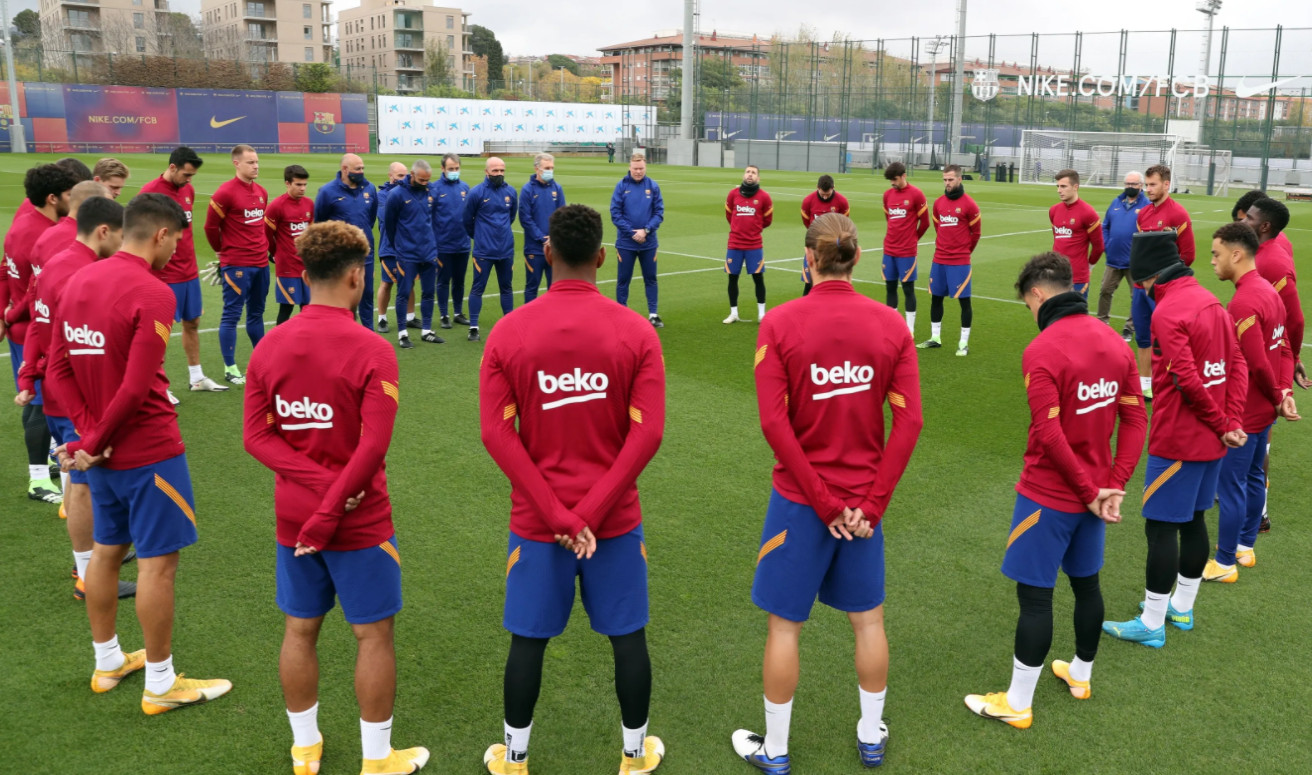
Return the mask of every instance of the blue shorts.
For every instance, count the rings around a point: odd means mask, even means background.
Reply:
[[[1082,295],[1087,299],[1091,282],[1085,282],[1083,283],[1073,283],[1073,291]]]
[[[918,276],[918,260],[915,256],[907,258],[897,257],[884,253],[882,262],[883,277],[886,282],[914,282]]]
[[[821,603],[845,612],[864,612],[880,606],[885,600],[884,567],[884,542],[881,523],[869,539],[835,539],[811,507],[787,499],[773,490],[765,519],[752,590],[752,601],[765,611],[795,622],[807,621],[817,596]]]
[[[394,256],[380,258],[383,274],[383,282],[394,285],[399,284],[401,278],[405,273],[400,261]]]
[[[1196,511],[1205,511],[1211,508],[1215,501],[1223,458],[1212,461],[1179,461],[1162,458],[1149,454],[1146,469],[1142,515],[1146,518],[1164,522],[1183,523],[1191,521]]]
[[[334,607],[334,597],[340,600],[345,620],[351,624],[369,624],[393,616],[402,609],[402,598],[400,561],[395,536],[377,546],[347,551],[323,551],[296,557],[294,547],[277,545],[276,582],[276,600],[279,607],[286,615],[298,618],[311,619],[322,617]]]
[[[289,304],[303,306],[310,303],[309,288],[301,277],[294,278],[286,277],[275,277],[275,301],[279,304]]]
[[[529,540],[512,533],[509,540],[503,625],[512,634],[534,638],[551,638],[560,635],[566,628],[574,602],[576,576],[584,607],[593,630],[605,636],[627,635],[646,626],[649,621],[647,555],[640,526],[626,534],[598,541],[596,551],[591,559],[579,560],[574,553],[554,543]]]
[[[16,392],[18,389],[18,375],[23,359],[23,346],[15,342],[11,339],[7,339],[9,351],[9,358]]]
[[[113,470],[98,466],[88,470],[94,513],[94,541],[106,545],[135,544],[138,556],[146,558],[170,554],[198,541],[194,510],[194,499],[185,453],[160,462],[128,470]]]
[[[1150,297],[1147,291],[1137,287],[1133,287],[1131,301],[1131,319],[1133,324],[1136,343],[1139,349],[1147,349],[1152,346],[1151,327],[1152,312],[1155,308],[1155,303]]]
[[[971,277],[973,272],[971,265],[947,265],[934,262],[931,266],[929,289],[931,295],[936,296],[958,298],[971,298]]]
[[[745,264],[749,273],[754,274],[763,272],[765,268],[764,261],[764,249],[743,250],[735,249],[728,249],[726,254],[725,271],[729,274],[740,274]]]
[[[176,300],[175,315],[175,322],[198,320],[202,316],[203,310],[202,285],[199,278],[195,278],[185,282],[169,284],[170,288],[173,292]]]
[[[61,445],[81,440],[70,418],[46,414],[47,426],[57,445]],[[80,484],[89,484],[87,473],[74,468],[68,472],[70,482]]]
[[[1090,512],[1071,513],[1045,507],[1018,493],[1001,571],[1004,575],[1015,581],[1037,587],[1055,587],[1059,567],[1069,578],[1083,578],[1097,573],[1103,565],[1105,538],[1105,523]]]

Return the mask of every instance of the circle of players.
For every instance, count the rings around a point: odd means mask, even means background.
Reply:
[[[224,287],[220,339],[227,383],[246,386],[245,447],[277,475],[278,603],[288,617],[280,668],[293,740],[293,772],[317,773],[321,762],[315,647],[322,619],[338,598],[359,642],[362,773],[411,773],[426,765],[427,749],[390,747],[396,667],[391,625],[400,605],[400,566],[383,465],[400,399],[396,352],[381,339],[393,290],[399,348],[410,349],[409,329],[435,344],[434,300],[441,330],[460,324],[478,342],[482,294],[495,269],[504,317],[489,337],[479,377],[484,445],[513,484],[505,620],[512,637],[506,672],[504,740],[483,755],[491,773],[528,773],[528,740],[547,642],[566,628],[578,579],[593,629],[611,638],[623,722],[621,772],[652,772],[665,755],[664,743],[646,732],[652,672],[645,638],[647,553],[635,482],[664,435],[664,369],[658,337],[656,234],[665,214],[660,190],[637,155],[611,197],[621,305],[640,266],[648,305],[646,320],[599,296],[595,278],[606,257],[599,213],[567,204],[549,153],[534,158],[534,174],[518,193],[506,185],[504,162],[488,158],[483,182],[462,182],[459,157],[392,165],[381,189],[365,179],[363,159],[350,153],[311,203],[303,166],[285,168],[286,193],[269,202],[254,148],[238,145],[231,154],[236,175],[212,195],[203,230],[219,261],[201,272],[192,239],[193,178],[204,162],[184,146],[126,208],[115,203],[130,173],[120,161],[104,158],[93,171],[72,157],[27,171],[24,201],[5,239],[4,319],[30,463],[29,498],[61,505],[73,547],[76,596],[87,600],[96,664],[90,688],[107,693],[134,671],[146,671],[141,709],[152,715],[218,698],[233,688],[225,679],[186,679],[171,666],[172,582],[179,550],[197,540],[194,498],[162,360],[178,322],[193,392],[229,390],[203,374],[198,356],[202,277]],[[1276,419],[1299,420],[1291,386],[1310,386],[1300,358],[1303,327],[1285,205],[1258,191],[1245,193],[1211,241],[1212,268],[1236,293],[1225,308],[1193,278],[1195,240],[1187,211],[1171,197],[1169,168],[1130,172],[1102,219],[1080,196],[1078,171],[1061,170],[1049,215],[1054,246],[1026,262],[1014,287],[1041,330],[1021,359],[1032,424],[1001,571],[1016,583],[1020,605],[1011,686],[1005,691],[965,697],[969,710],[1021,729],[1032,725],[1032,698],[1052,640],[1052,592],[1061,569],[1075,595],[1075,657],[1050,666],[1076,699],[1088,699],[1100,635],[1161,649],[1168,626],[1191,631],[1200,582],[1231,582],[1256,563],[1255,538],[1265,530],[1270,434]],[[861,254],[848,203],[827,174],[803,201],[805,294],[766,316],[762,233],[773,221],[773,203],[753,165],[726,198],[729,324],[738,322],[739,273],[752,274],[761,325],[754,367],[763,432],[778,461],[759,548],[752,599],[770,615],[764,670],[766,734],[740,729],[730,737],[736,754],[763,772],[789,773],[788,733],[798,674],[797,637],[816,599],[849,615],[855,635],[860,707],[856,751],[865,766],[881,765],[887,747],[882,518],[922,430],[916,349],[939,349],[945,298],[961,304],[960,357],[969,353],[972,252],[981,238],[981,213],[952,165],[933,207],[896,162],[885,170],[884,306],[854,292],[850,275]],[[1106,523],[1115,523],[1147,435],[1148,457],[1143,503],[1148,549],[1145,598],[1129,621],[1105,621],[1099,581]],[[136,556],[153,605],[138,607],[146,648],[124,653],[114,630],[118,599],[136,593],[118,569]],[[918,245],[932,222],[937,234],[930,276],[932,337],[914,345]],[[236,326],[244,310],[251,345],[262,342],[271,261],[279,323],[242,374],[235,364]],[[524,230],[525,306],[511,314],[515,218]],[[1118,337],[1110,324],[1111,301],[1123,278],[1132,284],[1132,314]],[[1088,314],[1090,265],[1107,258],[1096,317]],[[1203,514],[1220,503],[1219,537],[1212,558]],[[475,272],[465,316],[462,306],[471,239]],[[64,482],[55,486],[47,460],[53,438]],[[373,255],[382,263],[382,287],[373,291]],[[554,291],[532,306],[543,278]],[[1144,406],[1157,397],[1150,428]]]

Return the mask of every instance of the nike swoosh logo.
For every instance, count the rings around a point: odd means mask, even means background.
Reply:
[[[1233,89],[1237,98],[1250,98],[1291,83],[1300,79],[1301,75],[1293,77],[1277,80],[1256,86],[1249,86],[1242,82]]]
[[[244,119],[247,116],[241,116],[231,119],[223,121],[218,121],[216,117],[212,116],[210,123],[210,126],[215,129],[218,129]]]

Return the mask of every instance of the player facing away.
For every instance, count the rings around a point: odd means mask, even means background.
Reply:
[[[1078,171],[1071,169],[1065,169],[1058,172],[1055,179],[1060,201],[1049,209],[1049,216],[1053,237],[1052,251],[1066,257],[1072,265],[1072,279],[1074,290],[1088,298],[1092,265],[1096,264],[1104,252],[1104,242],[1100,219],[1093,207],[1081,199],[1079,194],[1080,178]]]
[[[413,164],[409,175],[403,178],[399,186],[389,193],[381,229],[395,256],[398,270],[395,305],[398,322],[402,319],[413,295],[415,283],[419,279],[421,289],[420,320],[421,338],[425,342],[441,344],[446,342],[432,330],[437,269],[434,239],[434,216],[435,198],[430,185],[432,174],[431,164],[418,158]],[[407,325],[398,325],[398,346],[403,349],[412,349]]]
[[[1160,649],[1165,643],[1165,621],[1184,631],[1194,629],[1194,604],[1210,550],[1204,513],[1214,504],[1220,470],[1227,448],[1243,447],[1247,439],[1242,420],[1247,393],[1248,369],[1237,340],[1232,320],[1215,296],[1201,286],[1179,256],[1176,235],[1169,232],[1148,232],[1134,236],[1130,257],[1131,281],[1144,287],[1156,303],[1152,318],[1152,373],[1155,401],[1150,427],[1142,511],[1147,539],[1146,592],[1141,615],[1129,621],[1105,621],[1102,630],[1113,637]]]
[[[1041,330],[1021,358],[1025,389],[1031,415],[1027,446],[1001,572],[1015,582],[1019,607],[1011,683],[1006,692],[967,695],[964,702],[974,713],[1024,730],[1032,725],[1032,698],[1053,638],[1052,600],[1059,569],[1066,573],[1074,596],[1075,656],[1072,661],[1053,660],[1052,670],[1076,699],[1089,699],[1091,673],[1100,638],[1104,607],[1098,575],[1103,564],[1106,524],[1119,522],[1124,489],[1142,454],[1147,421],[1133,356],[1117,333],[1088,313],[1086,298],[1074,288],[1070,259],[1053,251],[1034,256],[1021,270],[1015,287]]]
[[[770,773],[789,773],[788,742],[793,700],[799,677],[798,639],[815,600],[846,613],[854,631],[861,717],[857,727],[857,745],[862,762],[870,768],[882,763],[889,734],[882,718],[888,672],[888,646],[884,628],[884,557],[882,519],[923,427],[917,360],[913,340],[895,311],[854,291],[850,277],[860,255],[855,225],[845,216],[833,214],[818,218],[807,231],[806,255],[815,283],[811,295],[780,305],[760,327],[754,370],[763,435],[774,452],[773,487],[757,557],[752,601],[769,614],[763,671],[766,728],[764,737],[741,728],[731,735],[735,753],[757,768]],[[891,410],[892,428],[885,439],[884,404]]]
[[[263,337],[265,328],[263,317],[269,291],[269,250],[265,220],[268,198],[266,190],[258,184],[259,161],[257,152],[250,145],[237,145],[232,150],[231,157],[236,173],[233,179],[221,185],[211,198],[204,229],[208,242],[219,258],[224,303],[218,332],[221,352],[225,365],[224,380],[241,386],[246,381],[236,363],[237,323],[245,310],[247,334],[253,348]]]
[[[389,332],[387,310],[391,302],[393,289],[401,275],[401,270],[393,249],[386,237],[385,231],[380,228],[378,243],[378,256],[381,269],[380,281],[376,299],[376,308],[378,315],[376,330],[381,333]],[[385,207],[387,197],[391,191],[396,189],[409,171],[402,162],[392,162],[388,168],[388,182],[377,189],[377,220],[381,224],[385,217]],[[404,325],[415,329],[420,325],[414,318],[414,297],[412,293],[408,303],[405,322],[398,321],[398,325]]]
[[[171,287],[176,299],[175,322],[181,322],[181,340],[188,367],[188,382],[193,392],[223,392],[230,388],[226,385],[221,385],[205,375],[200,358],[199,325],[203,310],[202,286],[199,277],[194,238],[193,215],[195,192],[192,181],[203,164],[202,158],[191,148],[180,145],[170,153],[168,167],[159,177],[144,184],[140,193],[158,193],[170,197],[182,207],[188,223],[180,236],[175,254],[156,276]]]
[[[730,228],[725,266],[728,277],[728,296],[731,314],[722,323],[729,324],[741,321],[738,312],[739,278],[745,265],[754,282],[759,319],[763,320],[766,310],[765,304],[766,292],[764,280],[765,264],[762,235],[763,230],[771,225],[773,218],[773,203],[768,193],[759,187],[760,173],[756,165],[748,165],[744,171],[742,183],[728,193],[725,206],[725,216]]]
[[[943,172],[945,193],[936,200],[932,209],[932,218],[936,235],[929,287],[931,298],[931,338],[916,346],[921,349],[941,348],[941,328],[944,311],[944,299],[949,296],[959,300],[961,311],[961,332],[956,356],[966,356],[973,317],[971,298],[971,255],[981,236],[981,213],[973,199],[965,193],[960,165],[947,165]]]
[[[503,315],[513,310],[514,235],[512,229],[518,211],[518,200],[513,188],[505,183],[505,163],[497,157],[490,157],[485,164],[485,180],[471,189],[466,196],[462,222],[467,236],[473,239],[473,252],[475,275],[470,292],[468,341],[479,341],[479,317],[483,303],[483,294],[494,267],[497,275],[500,302]]]
[[[356,226],[366,235],[371,251],[365,263],[365,292],[357,311],[359,322],[366,328],[373,329],[374,297],[373,234],[375,223],[379,215],[377,189],[365,176],[365,164],[361,157],[353,153],[348,153],[342,156],[339,172],[332,180],[320,187],[314,204],[315,222],[340,221]]]
[[[488,747],[483,760],[493,775],[528,774],[528,745],[548,641],[565,630],[574,602],[576,576],[592,629],[611,640],[615,662],[615,686],[621,711],[623,748],[620,773],[649,773],[665,755],[661,739],[646,734],[651,690],[651,666],[644,629],[649,620],[646,546],[636,479],[660,447],[665,419],[665,370],[658,336],[642,317],[604,297],[596,287],[596,274],[605,261],[601,215],[584,205],[569,205],[552,214],[544,256],[554,269],[552,292],[502,319],[489,337],[479,376],[482,442],[512,485],[504,626],[512,634],[504,685],[504,742]]]
[[[1218,489],[1219,513],[1217,550],[1202,572],[1204,581],[1233,582],[1238,580],[1237,564],[1252,568],[1256,563],[1254,548],[1266,501],[1267,486],[1264,462],[1270,431],[1277,417],[1292,421],[1300,420],[1292,393],[1294,358],[1286,334],[1284,303],[1271,285],[1256,269],[1257,234],[1245,223],[1229,223],[1214,232],[1211,249],[1213,269],[1218,279],[1235,283],[1235,293],[1227,307],[1248,368],[1248,389],[1242,420],[1247,439],[1242,447],[1228,449],[1222,461]]]
[[[622,305],[627,305],[635,264],[641,268],[648,311],[648,321],[656,328],[663,328],[664,324],[658,313],[657,232],[664,219],[664,203],[659,185],[647,175],[645,156],[636,153],[631,156],[628,174],[617,183],[613,191],[610,206],[611,220],[616,229],[617,277],[616,300]]]
[[[817,217],[831,212],[848,215],[850,211],[850,205],[846,197],[836,191],[833,176],[824,173],[818,180],[816,190],[804,198],[801,207],[801,215],[804,228],[808,228]],[[803,296],[808,295],[813,285],[808,266],[804,261],[802,270]]]
[[[265,220],[268,231],[267,238],[275,271],[275,296],[279,309],[276,324],[281,325],[291,317],[294,305],[303,308],[309,301],[309,287],[302,277],[304,266],[297,251],[296,240],[305,231],[313,220],[313,201],[305,196],[309,175],[308,171],[300,165],[289,165],[284,170],[285,193],[273,200],[266,211]]]
[[[174,581],[181,549],[197,541],[196,517],[185,451],[175,411],[165,395],[168,383],[163,367],[177,301],[170,289],[149,270],[162,268],[173,254],[186,220],[180,205],[162,194],[142,194],[132,200],[124,213],[123,248],[113,256],[80,269],[64,286],[50,324],[54,333],[47,374],[81,437],[57,448],[62,467],[87,472],[95,515],[93,553],[87,568],[86,602],[96,660],[90,688],[98,694],[112,690],[130,673],[146,669],[141,708],[149,716],[220,697],[232,688],[230,681],[190,679],[174,672],[171,643],[174,614]],[[144,635],[145,649],[124,654],[115,631],[119,569],[131,543],[136,545],[139,567],[136,613]]]
[[[519,221],[524,234],[525,277],[524,300],[525,304],[536,298],[545,274],[546,288],[550,290],[552,279],[551,268],[546,264],[544,247],[549,235],[549,218],[556,210],[566,205],[565,195],[560,184],[554,180],[554,157],[547,153],[538,153],[534,159],[534,174],[521,189],[519,197]]]
[[[292,759],[295,775],[317,774],[324,744],[317,725],[319,669],[316,645],[324,618],[337,598],[357,640],[356,684],[365,775],[405,775],[423,767],[430,755],[424,747],[395,751],[390,744],[396,683],[394,616],[402,607],[401,570],[385,471],[385,457],[392,437],[399,401],[397,357],[385,340],[353,323],[352,312],[366,292],[364,273],[370,246],[359,228],[339,221],[311,225],[297,241],[312,301],[296,318],[274,330],[254,353],[247,374],[244,433],[245,450],[275,473],[275,510],[277,522],[277,602],[287,619],[278,669],[293,735]]]
[[[901,286],[905,300],[905,317],[908,328],[913,334],[917,307],[915,284],[918,274],[917,268],[918,242],[930,228],[929,209],[924,192],[907,181],[907,170],[903,162],[892,162],[885,168],[884,176],[892,185],[883,195],[883,209],[887,227],[883,248],[882,269],[886,287],[886,304],[894,309],[898,306],[898,286]]]
[[[1138,212],[1138,232],[1162,231],[1175,234],[1178,253],[1186,267],[1191,266],[1195,257],[1196,249],[1190,216],[1183,206],[1171,197],[1171,169],[1161,164],[1149,167],[1145,172],[1144,192],[1149,204]],[[1150,331],[1152,314],[1156,304],[1149,293],[1139,293],[1132,296],[1132,317],[1136,330]],[[1137,361],[1144,395],[1149,400],[1153,399],[1153,381],[1151,375],[1152,348],[1143,346],[1140,337]]]

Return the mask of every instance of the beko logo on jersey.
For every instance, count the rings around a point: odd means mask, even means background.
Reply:
[[[249,225],[257,222],[263,220],[265,213],[264,209],[244,209],[245,224]]]
[[[939,219],[940,226],[955,226],[959,224],[959,218],[954,215],[942,215]]]
[[[292,234],[302,233],[308,228],[309,222],[294,222],[289,224],[289,229]]]
[[[37,315],[36,322],[48,323],[50,314],[48,306],[44,303],[42,299],[36,299],[33,304],[33,308]]]
[[[1101,379],[1091,385],[1080,381],[1077,388],[1077,400],[1082,401],[1096,401],[1096,403],[1076,409],[1076,415],[1082,415],[1103,407],[1107,406],[1115,401],[1119,393],[1119,382]]]
[[[1276,327],[1273,332],[1271,337],[1272,343],[1268,349],[1270,350],[1274,350],[1278,348],[1282,339],[1284,338],[1285,330],[1285,326],[1282,324]]]
[[[757,208],[753,206],[740,204],[736,206],[736,213],[740,216],[755,216],[757,213]]]
[[[897,207],[887,209],[889,219],[902,219],[907,217],[908,213],[907,208]]]
[[[1066,226],[1057,226],[1053,228],[1054,237],[1057,239],[1068,239],[1073,235],[1073,230]]]
[[[70,349],[70,355],[104,355],[105,337],[103,333],[91,329],[85,324],[76,328],[72,327],[68,322],[64,322],[64,335],[67,342],[73,345],[84,345],[84,347]]]
[[[334,410],[329,404],[312,402],[307,396],[297,400],[288,401],[275,393],[275,407],[279,416],[283,418],[304,421],[295,423],[285,423],[280,426],[285,431],[316,429],[331,429],[333,425]]]
[[[1219,362],[1213,362],[1204,360],[1203,367],[1203,376],[1206,378],[1214,378],[1209,381],[1205,382],[1203,386],[1205,388],[1221,384],[1226,381],[1226,363],[1223,359]]]
[[[825,369],[816,364],[811,364],[810,368],[811,380],[818,388],[833,385],[835,389],[822,393],[818,393],[812,396],[813,400],[823,400],[837,396],[871,390],[874,373],[873,367],[867,365],[855,366],[849,361],[845,361],[843,365]]]
[[[590,373],[575,368],[571,374],[551,375],[543,371],[537,371],[538,386],[544,395],[552,395],[558,392],[579,394],[556,400],[543,403],[542,410],[548,410],[571,404],[587,402],[606,398],[609,381],[608,375],[600,372]]]

